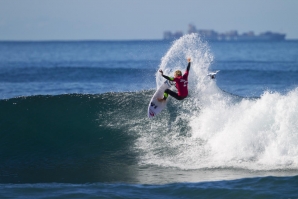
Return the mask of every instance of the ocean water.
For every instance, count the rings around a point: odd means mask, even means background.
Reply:
[[[268,42],[206,42],[195,34],[184,36],[175,41],[72,41],[26,42],[0,42],[0,198],[298,198],[298,41]],[[189,96],[181,102],[170,98],[166,109],[154,119],[147,119],[148,104],[156,88],[164,81],[157,69],[163,69],[165,74],[170,75],[177,69],[185,70],[187,64],[186,57],[192,57],[192,63],[189,78]],[[220,69],[216,79],[210,79],[206,75]]]

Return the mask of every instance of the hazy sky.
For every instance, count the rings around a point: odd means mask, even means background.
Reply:
[[[286,39],[298,39],[298,0],[0,0],[0,40],[110,40],[160,39],[162,39],[164,31],[168,30],[173,32],[178,31],[182,31],[186,33],[190,23],[194,25],[199,29],[212,29],[219,32],[224,32],[237,29],[239,33],[247,32],[252,30],[257,34],[267,31],[279,32],[287,34]]]

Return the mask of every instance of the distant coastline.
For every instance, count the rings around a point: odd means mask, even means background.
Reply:
[[[257,35],[252,31],[247,32],[239,35],[238,31],[234,30],[224,33],[219,33],[213,30],[209,30],[197,29],[194,25],[190,24],[188,27],[188,34],[194,33],[198,33],[200,36],[206,40],[211,41],[284,41],[286,36],[286,34],[278,33],[276,33],[269,31]],[[163,39],[166,40],[172,40],[177,39],[184,35],[182,31],[178,31],[174,33],[173,33],[169,31],[165,31],[163,35]]]

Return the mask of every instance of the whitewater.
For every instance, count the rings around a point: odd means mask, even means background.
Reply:
[[[148,120],[147,130],[136,130],[140,136],[135,147],[145,154],[140,158],[142,164],[157,165],[163,167],[176,167],[183,170],[196,169],[245,169],[255,171],[261,170],[265,171],[276,170],[298,170],[298,89],[296,88],[284,94],[276,92],[266,91],[258,98],[244,98],[230,94],[218,88],[216,81],[206,77],[214,58],[207,43],[201,40],[195,33],[183,37],[176,41],[161,61],[160,68],[167,74],[172,74],[176,69],[184,70],[187,56],[193,58],[189,78],[189,86],[190,94],[188,98],[182,102],[171,99],[166,112],[156,120]],[[156,72],[156,83],[158,88],[162,83],[163,78]]]

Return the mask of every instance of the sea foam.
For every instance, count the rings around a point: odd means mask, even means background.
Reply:
[[[197,34],[191,34],[176,40],[161,61],[160,67],[166,75],[170,75],[177,69],[184,70],[187,64],[186,57],[192,58],[192,63],[189,78],[189,84],[190,96],[183,101],[170,100],[164,114],[157,119],[150,121],[151,129],[142,133],[135,146],[142,151],[141,164],[152,164],[167,167],[177,167],[183,169],[228,168],[235,168],[257,170],[298,169],[298,88],[283,94],[267,91],[258,98],[252,99],[237,97],[222,91],[216,84],[216,80],[212,80],[206,77],[214,58],[206,42],[202,41]],[[164,80],[157,71],[156,76],[157,88]]]

